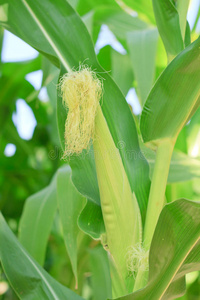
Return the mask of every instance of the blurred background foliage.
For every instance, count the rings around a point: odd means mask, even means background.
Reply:
[[[20,219],[26,199],[49,185],[58,168],[64,165],[57,128],[56,113],[56,87],[58,80],[59,70],[44,57],[35,50],[33,59],[15,61],[11,58],[4,59],[8,50],[7,39],[8,33],[0,27],[0,51],[1,55],[0,70],[0,209],[12,230],[17,236]],[[127,0],[115,2],[111,0],[69,0],[70,4],[75,8],[86,25],[94,44],[98,59],[103,68],[110,74],[119,86],[129,103],[139,132],[139,121],[141,109],[150,89],[157,78],[167,65],[167,57],[162,43],[155,28],[155,22],[152,8],[149,1],[133,1]],[[183,129],[176,144],[172,160],[168,182],[166,197],[169,202],[182,197],[199,201],[200,191],[200,109],[198,109],[194,116]],[[79,284],[77,292],[88,299],[105,299],[98,287],[98,280],[103,280],[109,282],[110,278],[99,278],[102,268],[108,267],[102,262],[106,260],[105,253],[99,244],[83,233],[79,233],[79,243],[81,251],[78,255]],[[56,213],[48,243],[44,267],[58,281],[74,290],[76,285],[69,258],[67,254],[57,214]],[[195,40],[200,31],[200,1],[191,1],[188,16],[191,32],[191,40]],[[187,276],[188,292],[182,299],[196,300],[200,298],[200,277],[198,271]],[[0,269],[0,299],[18,299],[10,287],[5,276]],[[151,172],[154,165],[155,153],[143,147],[142,150],[150,163]],[[30,80],[30,74],[34,74],[42,80],[36,79],[36,84]],[[16,37],[12,49],[14,54],[18,42]],[[24,49],[24,57],[30,51],[30,47]],[[91,273],[96,273],[98,277],[91,277]],[[96,295],[92,294],[92,286],[96,291]],[[107,294],[111,293],[108,286]],[[10,39],[14,38],[9,33]]]

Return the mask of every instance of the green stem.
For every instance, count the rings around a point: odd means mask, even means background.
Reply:
[[[174,146],[173,142],[169,140],[163,140],[159,145],[157,149],[156,160],[152,180],[149,198],[146,218],[144,232],[144,241],[143,246],[146,251],[149,250],[152,239],[158,219],[162,209],[164,205],[166,187],[169,170],[171,158]],[[148,278],[148,271],[141,268],[139,268],[135,281],[133,292],[142,288],[147,284]]]
[[[148,251],[150,246],[154,232],[160,213],[164,205],[165,193],[166,186],[172,153],[173,152],[174,144],[171,140],[163,140],[159,145],[157,149],[156,160],[152,180],[149,198],[146,218],[144,232],[144,248]]]

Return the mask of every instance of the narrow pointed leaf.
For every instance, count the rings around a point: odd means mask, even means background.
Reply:
[[[94,20],[95,24],[106,24],[109,28],[123,45],[126,49],[127,48],[126,43],[126,36],[127,32],[129,32],[135,30],[137,31],[146,29],[148,26],[145,22],[141,21],[138,17],[134,16],[132,16],[119,7],[111,8],[106,5],[104,6],[100,7],[95,11]]]
[[[1,59],[2,50],[3,42],[4,30],[1,26],[0,33],[0,61]]]
[[[159,144],[159,140],[166,139],[170,139],[175,141],[181,129],[194,113],[198,107],[200,102],[200,77],[199,73],[200,63],[200,38],[199,38],[184,50],[171,62],[158,79],[151,91],[143,108],[141,119],[141,130],[144,142],[155,142],[155,144]]]
[[[168,183],[180,182],[184,181],[188,181],[196,177],[199,178],[200,176],[200,160],[196,158],[189,157],[189,156],[179,151],[174,151],[172,155],[172,159],[171,159],[169,172],[168,179]],[[150,177],[151,179],[153,173],[155,162],[156,157],[156,153],[150,149],[146,147],[144,149],[143,147],[143,152],[149,163],[150,169]]]
[[[165,46],[166,51],[169,57],[173,58],[175,56],[181,51],[182,51],[184,47],[181,32],[179,21],[179,16],[177,11],[174,5],[171,0],[153,0],[153,7],[156,20],[156,24],[157,24],[159,32]]]
[[[1,213],[0,215],[0,260],[4,271],[11,285],[20,299],[24,300],[47,299],[58,300],[62,299],[71,300],[79,300],[84,299],[67,288],[63,286],[54,279],[34,260],[22,246],[18,241],[6,223]]]
[[[155,21],[153,9],[151,1],[141,0],[134,1],[130,0],[123,0],[124,3],[132,9],[137,12],[140,17],[146,21],[146,20],[151,23],[155,24]]]
[[[19,239],[21,243],[26,249],[34,258],[38,262],[39,262],[42,266],[44,262],[47,243],[57,207],[56,194],[56,188],[55,177],[52,183],[48,187],[33,195],[28,198],[26,202],[20,222],[19,233]]]
[[[179,0],[177,2],[177,10],[179,14],[179,19],[181,32],[183,39],[185,38],[185,34],[187,21],[187,14],[188,8],[190,1],[191,0],[187,0],[183,1]]]
[[[185,36],[184,42],[185,46],[186,47],[190,45],[191,41],[191,35],[189,22],[187,21],[186,25]]]
[[[70,158],[70,165],[72,169],[72,180],[77,188],[79,192],[91,201],[98,205],[100,205],[100,200],[99,189],[97,179],[95,163],[94,158],[93,148],[91,147],[90,151],[86,151],[84,150],[78,157],[76,156]],[[63,121],[63,125],[64,127],[64,123]],[[85,188],[88,187],[90,188]]]
[[[81,212],[78,220],[78,224],[82,231],[89,235],[95,239],[101,238],[99,237],[105,230],[105,228],[101,209],[100,200],[99,189],[97,179],[95,163],[94,159],[94,155],[92,147],[91,147],[90,151],[84,151],[77,157],[70,157],[70,164],[72,171],[73,169],[72,176],[72,180],[74,184],[78,190],[82,195],[88,199],[87,203]]]
[[[69,166],[59,169],[57,176],[57,196],[59,211],[63,233],[65,243],[66,247],[72,266],[72,268],[77,282],[77,238],[79,231],[77,221],[80,213],[83,207],[85,202],[85,198],[76,190],[71,181],[71,170]]]
[[[131,66],[131,62],[129,54],[123,55],[116,51],[112,49],[111,50],[111,51],[112,71],[112,76],[115,81],[125,96],[126,96],[129,90],[132,86],[134,78],[133,71]]]
[[[127,40],[130,53],[130,56],[135,77],[137,81],[139,93],[140,98],[142,103],[144,103],[149,92],[154,82],[155,70],[156,52],[157,48],[158,34],[157,29],[148,29],[144,30],[141,30],[129,32],[127,35]]]
[[[106,300],[107,298],[112,296],[111,286],[111,281],[109,263],[107,255],[107,253],[103,248],[102,246],[89,250],[90,257],[90,261],[92,274],[91,278],[93,290],[93,295],[95,300]]]
[[[131,62],[130,58],[128,54],[122,54],[113,49],[109,44],[101,49],[98,55],[98,60],[105,70],[110,72],[110,74],[121,90],[124,96],[126,96],[130,88],[132,87],[134,78],[133,75],[133,71],[131,66]]]

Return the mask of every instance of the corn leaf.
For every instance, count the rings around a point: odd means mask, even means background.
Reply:
[[[84,197],[80,194],[78,192],[73,185],[71,181],[71,170],[69,166],[65,166],[67,167],[60,168],[57,174],[57,197],[61,222],[63,233],[65,244],[72,266],[73,272],[77,282],[77,239],[79,231],[80,231],[78,227],[77,221],[80,213],[85,203]]]
[[[1,56],[2,52],[3,40],[4,30],[1,26],[0,31],[0,59],[1,61]]]
[[[18,241],[6,223],[1,213],[0,215],[0,260],[4,271],[11,285],[20,299],[24,300],[45,299],[59,300],[62,299],[75,300],[79,300],[84,299],[67,288],[61,285],[46,272],[28,253],[22,246]]]
[[[177,10],[179,14],[180,27],[181,31],[181,33],[184,40],[185,37],[187,21],[187,14],[188,8],[190,1],[191,0],[182,1],[178,0],[177,3]]]
[[[103,219],[102,212],[100,204],[98,205],[93,202],[88,200],[80,215],[78,219],[78,224],[82,231],[83,231],[92,237],[93,238],[98,240],[101,235],[101,234],[105,232],[105,228]]]
[[[101,245],[89,251],[90,259],[91,270],[92,272],[91,281],[93,289],[94,294],[93,295],[95,300],[105,300],[112,295],[111,286],[111,282],[110,271],[107,253],[106,252]]]
[[[132,86],[134,78],[133,71],[131,65],[131,60],[128,54],[124,55],[123,55],[112,49],[111,50],[112,72],[111,75],[125,96],[126,96],[129,90]]]
[[[167,54],[170,59],[177,55],[178,53],[184,49],[183,38],[182,40],[181,30],[179,22],[179,15],[174,5],[171,0],[153,0],[153,7],[156,20],[156,22],[159,32],[164,44]]]
[[[139,95],[142,103],[144,103],[148,94],[149,93],[154,81],[155,72],[156,52],[157,48],[158,34],[157,29],[148,29],[142,30],[134,31],[127,33],[127,39],[129,48],[133,71],[138,84]]]
[[[171,159],[169,172],[168,179],[168,183],[182,182],[192,180],[192,179],[197,177],[198,179],[200,176],[200,160],[197,158],[193,158],[179,151],[175,150],[172,155],[172,159]],[[150,168],[150,178],[152,178],[155,162],[156,157],[156,153],[150,149],[145,147],[145,149],[143,146],[143,152],[145,156],[148,161]]]
[[[78,223],[81,229],[95,239],[99,238],[101,234],[105,231],[104,223],[101,210],[99,190],[97,179],[95,163],[94,158],[94,154],[92,149],[88,152],[84,151],[77,157],[72,157],[70,160],[70,165],[73,171],[72,174],[72,180],[79,192],[88,199],[86,204],[79,216]]]
[[[102,24],[106,24],[113,33],[126,49],[127,49],[126,36],[127,32],[143,30],[147,29],[148,25],[137,17],[136,16],[132,16],[119,7],[112,8],[107,5],[101,7],[99,7],[95,10],[94,19],[94,24],[98,25]]]
[[[151,91],[143,108],[141,119],[141,130],[144,142],[154,142],[157,146],[162,139],[167,139],[175,141],[181,129],[194,113],[198,107],[200,102],[200,82],[199,78],[200,56],[200,52],[199,48],[200,44],[200,38],[199,38],[184,50],[171,62],[158,79]]]
[[[161,213],[153,238],[150,250],[149,259],[149,280],[146,287],[132,294],[117,299],[123,300],[133,300],[170,299],[174,299],[178,296],[182,295],[185,291],[184,278],[185,274],[193,271],[200,270],[200,258],[199,254],[200,248],[200,222],[199,218],[200,210],[200,203],[182,199],[173,202],[165,206]]]
[[[189,46],[189,45],[191,42],[191,35],[189,22],[187,21],[186,25],[185,36],[185,37],[184,41],[185,47]]]
[[[130,0],[123,0],[124,3],[128,6],[134,11],[136,11],[141,19],[145,19],[144,20],[149,22],[155,24],[154,12],[153,11],[152,3],[151,1],[141,0],[134,1]]]
[[[131,62],[130,58],[128,54],[122,54],[113,49],[109,44],[101,49],[100,50],[97,57],[99,62],[106,71],[109,71],[111,76],[117,84],[121,90],[125,97],[132,86],[134,78],[133,73],[132,67],[131,66]]]
[[[21,243],[26,249],[34,258],[37,262],[43,265],[45,257],[47,243],[50,232],[54,218],[57,207],[56,194],[56,188],[55,177],[52,182],[49,186],[37,193],[29,197],[26,202],[20,222],[19,233],[19,239]]]

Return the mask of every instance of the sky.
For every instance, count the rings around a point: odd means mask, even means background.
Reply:
[[[2,53],[2,62],[10,62],[23,61],[32,59],[37,58],[38,52],[20,39],[14,35],[9,32],[5,30]],[[18,99],[16,103],[16,111],[12,117],[13,123],[14,123],[21,138],[25,140],[29,140],[32,138],[35,127],[37,123],[33,113],[30,107],[26,103],[23,99]],[[102,25],[101,31],[98,38],[95,48],[96,54],[102,48],[106,45],[111,45],[114,49],[125,55],[126,51],[122,46],[116,39],[112,32],[108,28],[106,25]],[[140,114],[141,108],[134,88],[131,88],[128,93],[126,98],[128,103],[132,105],[135,115]],[[42,71],[41,70],[27,74],[26,78],[37,90],[41,90],[42,76]],[[200,4],[200,0],[192,0],[189,9],[187,18],[191,28],[193,27],[196,16],[198,12],[198,8]],[[10,156],[14,155],[17,147],[13,144],[7,144],[4,153],[6,156]],[[45,101],[48,97],[45,87],[40,92],[39,97],[41,101]],[[198,27],[199,32],[200,30],[200,20],[199,18]]]

